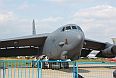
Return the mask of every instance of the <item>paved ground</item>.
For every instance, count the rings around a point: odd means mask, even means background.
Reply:
[[[95,66],[91,65],[79,65],[79,74],[86,78],[113,78],[112,74],[113,72],[116,68],[116,66],[107,66],[109,67],[105,66],[103,66],[93,65]],[[38,78],[38,73],[36,72],[38,72],[37,68],[8,68],[10,69],[5,69],[5,74],[6,72],[5,78]],[[68,69],[53,70],[51,69],[42,69],[42,78],[73,78],[72,68],[70,68]],[[0,78],[3,78],[3,71],[4,70],[0,69]]]
[[[6,69],[5,73],[6,71],[6,75],[5,78],[38,78],[38,72],[37,74],[38,71],[35,67],[34,69],[30,68],[18,68],[20,69],[16,68],[12,69],[14,68],[10,69]],[[42,78],[67,78],[65,77],[69,78],[73,78],[73,75],[71,71],[69,70],[71,69],[66,69],[65,71],[61,69],[59,70],[46,69],[44,70],[43,68],[42,73]],[[3,70],[0,70],[0,78],[3,78]]]
[[[113,71],[116,69],[103,68],[79,68],[79,74],[86,78],[113,78]]]
[[[116,70],[116,65],[114,64],[88,64],[86,65],[79,65],[79,74],[86,78],[113,78],[113,71]]]

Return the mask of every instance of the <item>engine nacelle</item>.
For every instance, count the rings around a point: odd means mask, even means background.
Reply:
[[[103,50],[99,53],[98,52],[97,57],[101,57],[110,58],[116,57],[116,45],[113,45]]]
[[[116,45],[108,44],[107,43],[106,47],[107,48],[99,52],[96,56],[97,57],[109,58],[113,58],[116,57]]]

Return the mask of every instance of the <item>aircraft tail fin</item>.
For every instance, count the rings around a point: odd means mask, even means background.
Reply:
[[[32,27],[32,35],[36,35],[35,23],[34,19],[33,18]]]
[[[116,44],[116,38],[112,38],[113,44]]]

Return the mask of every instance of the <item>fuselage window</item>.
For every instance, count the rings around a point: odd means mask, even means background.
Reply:
[[[72,29],[77,29],[76,26],[72,26]]]
[[[71,27],[69,26],[67,26],[65,30],[71,30]]]

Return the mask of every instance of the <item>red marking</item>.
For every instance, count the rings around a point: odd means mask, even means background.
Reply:
[[[116,58],[107,58],[106,60],[113,62],[116,62]]]

